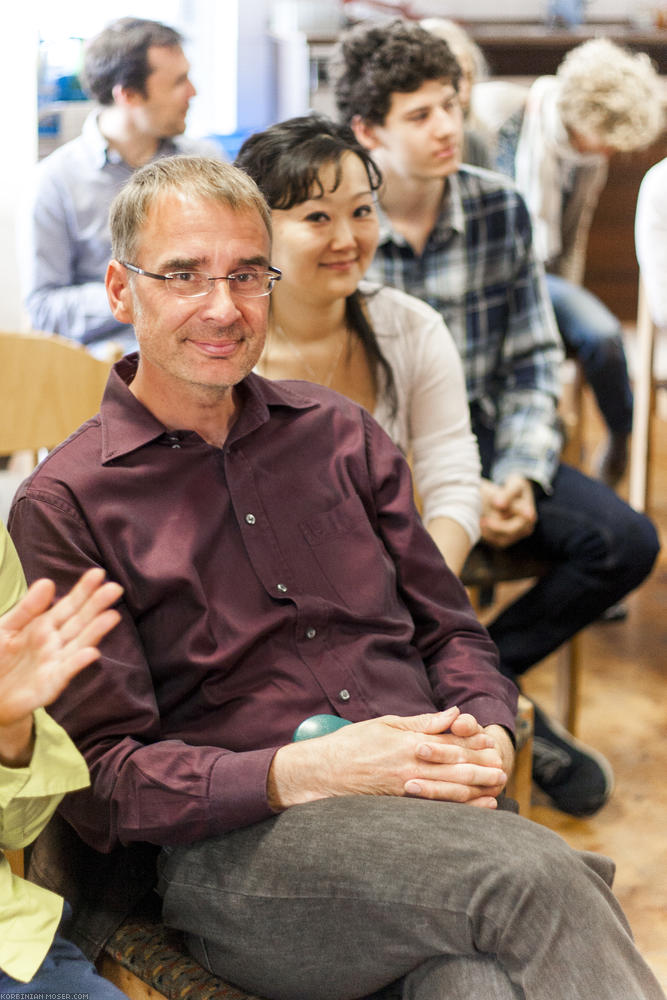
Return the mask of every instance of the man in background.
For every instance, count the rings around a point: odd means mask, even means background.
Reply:
[[[209,144],[183,138],[190,101],[197,94],[189,76],[190,67],[182,48],[182,36],[174,29],[155,21],[126,17],[115,21],[87,43],[82,84],[99,106],[87,117],[80,136],[55,150],[37,166],[26,209],[27,218],[21,230],[20,262],[25,303],[33,327],[77,340],[99,354],[105,354],[109,340],[126,350],[135,345],[133,330],[111,316],[103,280],[111,253],[108,213],[112,199],[136,169],[151,160],[180,153],[215,153]]]

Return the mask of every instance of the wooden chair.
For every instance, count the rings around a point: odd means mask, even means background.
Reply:
[[[42,448],[50,449],[62,441],[83,422],[97,412],[109,372],[109,364],[94,357],[83,348],[60,336],[37,333],[0,332],[0,455],[8,455],[21,451],[30,451],[35,455]]]
[[[650,314],[644,287],[640,277],[639,285],[636,336],[636,351],[633,382],[634,404],[631,451],[629,471],[629,503],[638,511],[647,511],[649,504],[649,480],[651,460],[653,421],[655,406],[654,356],[657,328]]]
[[[496,587],[501,584],[527,580],[542,576],[549,569],[549,564],[537,559],[525,559],[520,563],[509,557],[505,551],[488,546],[482,542],[477,544],[470,553],[461,574],[462,583],[471,591],[473,603],[479,610],[490,605],[494,598]],[[576,633],[558,652],[557,712],[567,729],[574,734],[577,726],[582,657],[580,635]]]

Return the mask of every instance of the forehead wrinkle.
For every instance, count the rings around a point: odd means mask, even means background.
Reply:
[[[164,273],[179,271],[199,270],[202,268],[210,267],[210,258],[206,256],[183,257],[171,258],[161,265],[160,270]],[[249,266],[253,265],[265,267],[269,267],[269,258],[263,254],[256,254],[249,256],[239,257],[231,268],[232,271],[244,266]]]

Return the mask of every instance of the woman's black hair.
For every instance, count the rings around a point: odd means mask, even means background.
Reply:
[[[320,114],[312,114],[283,121],[249,137],[240,148],[235,165],[249,174],[259,187],[272,210],[286,210],[309,199],[324,195],[319,174],[325,165],[335,164],[334,191],[341,181],[343,155],[350,151],[359,157],[365,169],[372,191],[377,191],[382,181],[380,172],[367,150],[359,144],[350,127],[335,122]],[[395,381],[391,367],[383,355],[363,305],[363,294],[357,288],[346,300],[346,318],[348,325],[358,336],[374,376],[379,364],[383,377],[383,391],[389,401],[392,415],[396,414],[397,400]]]

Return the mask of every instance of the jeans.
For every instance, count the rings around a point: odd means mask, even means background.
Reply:
[[[47,1000],[52,996],[71,997],[83,997],[87,1000],[125,1000],[125,995],[116,987],[97,973],[94,966],[75,945],[57,933],[49,950],[38,970],[28,983],[19,982],[6,974],[0,969],[0,997],[12,997],[42,995]],[[65,924],[71,912],[66,903],[61,927]]]
[[[367,995],[399,979],[404,1000],[658,1000],[665,995],[636,950],[624,914],[610,889],[614,864],[603,856],[574,851],[554,832],[510,812],[494,812],[465,805],[396,797],[348,796],[293,807],[270,819],[196,844],[163,849],[158,865],[164,922],[185,932],[192,955],[210,970],[250,992],[275,1000],[349,1000]]]
[[[546,274],[546,280],[557,323],[568,354],[573,355],[582,365],[586,379],[594,394],[599,409],[609,432],[627,436],[632,430],[633,398],[628,373],[620,322],[598,298],[584,288],[553,274]]]
[[[650,573],[660,548],[654,524],[618,497],[611,488],[562,463],[558,468],[550,493],[536,499],[537,523],[533,533],[507,550],[520,564],[528,556],[550,562],[551,568],[537,582],[506,608],[487,627],[499,651],[501,670],[512,680],[543,659],[640,584]],[[478,436],[483,473],[487,477],[493,454],[493,432],[473,417],[473,429]]]

